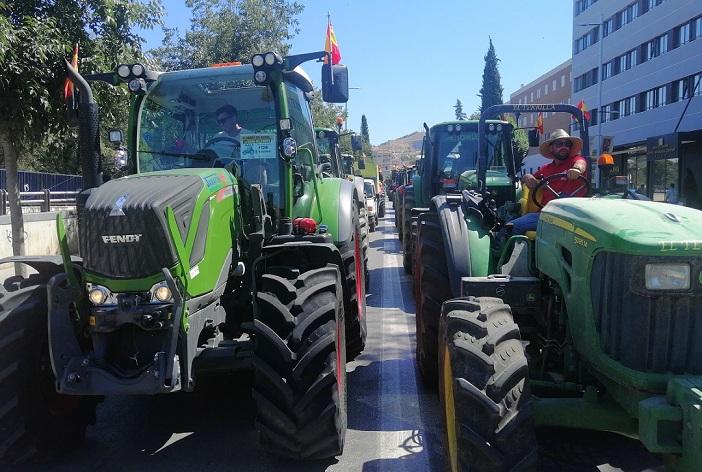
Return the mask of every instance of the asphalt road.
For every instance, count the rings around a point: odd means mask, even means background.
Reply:
[[[297,463],[276,458],[267,451],[258,448],[253,423],[253,402],[250,395],[251,376],[241,375],[211,381],[200,393],[146,397],[108,398],[98,408],[98,424],[89,429],[84,447],[57,461],[39,466],[22,467],[17,470],[89,471],[98,470],[105,472],[146,471],[306,471],[440,471],[444,468],[439,404],[436,394],[423,386],[415,370],[414,347],[415,339],[414,302],[409,278],[403,273],[401,248],[393,223],[393,213],[391,208],[371,237],[370,271],[371,289],[367,299],[369,338],[364,353],[348,365],[348,429],[344,454],[335,459],[321,462]],[[660,463],[636,442],[611,434],[556,430],[539,431],[541,469],[551,471],[568,471],[658,470]]]

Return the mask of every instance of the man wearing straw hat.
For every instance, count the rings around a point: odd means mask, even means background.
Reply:
[[[553,159],[551,163],[544,166],[533,174],[525,174],[522,179],[522,183],[533,190],[541,179],[560,173],[566,174],[566,178],[553,181],[549,186],[557,193],[570,196],[585,196],[586,188],[577,180],[581,176],[587,178],[587,162],[584,157],[579,154],[583,146],[582,139],[575,137],[571,137],[564,129],[558,129],[551,133],[550,139],[540,145],[540,152],[545,158]],[[526,214],[507,223],[507,228],[511,230],[512,234],[523,234],[528,231],[536,231],[540,212]],[[558,197],[551,192],[543,192],[541,196],[541,202],[543,206]]]

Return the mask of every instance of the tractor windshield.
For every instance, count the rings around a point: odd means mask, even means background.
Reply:
[[[261,184],[268,203],[280,207],[280,168],[277,150],[276,116],[273,98],[267,87],[254,86],[250,68],[243,66],[234,68],[226,67],[163,74],[144,99],[138,116],[137,160],[140,172],[146,172],[187,168],[225,167],[249,184]]]
[[[451,189],[456,187],[462,174],[468,171],[475,171],[477,167],[479,146],[477,124],[462,124],[457,132],[455,125],[442,125],[434,130],[433,137],[438,176],[444,189]],[[510,143],[505,138],[501,124],[498,129],[496,125],[491,124],[486,135],[488,139],[488,170],[501,173],[507,174],[506,160],[508,156],[509,150],[506,146]]]

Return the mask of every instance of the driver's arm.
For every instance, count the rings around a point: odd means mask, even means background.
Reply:
[[[580,158],[575,161],[573,165],[567,172],[567,179],[574,180],[585,173],[586,169],[586,162],[584,158]]]

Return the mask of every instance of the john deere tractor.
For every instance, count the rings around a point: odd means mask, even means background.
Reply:
[[[561,173],[542,180],[533,191],[510,186],[509,191],[490,191],[489,172],[502,172],[506,178],[516,176],[509,145],[500,153],[491,153],[485,117],[505,113],[566,112],[575,116],[584,145],[583,155],[588,156],[588,128],[580,109],[567,105],[501,105],[488,108],[480,118],[477,189],[431,199],[431,211],[419,217],[419,271],[448,287],[438,321],[438,381],[445,427],[447,460],[450,470],[520,470],[536,468],[535,426],[551,426],[615,432],[638,438],[650,452],[661,454],[670,470],[694,471],[702,468],[702,359],[699,340],[702,334],[702,212],[680,206],[640,200],[634,192],[599,191],[590,198],[571,198],[553,191],[552,181],[567,177]],[[556,197],[542,208],[536,232],[511,236],[503,224],[513,217],[540,208],[542,192],[554,192]],[[589,188],[589,179],[581,178],[581,187]]]
[[[341,178],[322,179],[308,99],[313,86],[299,64],[324,57],[324,52],[284,57],[272,52],[255,55],[249,65],[226,64],[217,67],[162,73],[150,71],[140,64],[118,66],[115,71],[83,77],[68,64],[69,75],[79,90],[80,155],[85,187],[79,198],[78,215],[80,257],[70,256],[63,219],[56,220],[62,257],[14,257],[2,261],[28,264],[37,272],[28,278],[12,277],[0,289],[0,371],[2,375],[0,427],[0,458],[14,462],[65,451],[81,443],[87,426],[95,421],[95,405],[102,395],[162,394],[195,389],[200,376],[253,368],[255,375],[253,394],[260,442],[268,452],[298,459],[335,456],[343,450],[346,425],[346,356],[362,349],[365,338],[364,271],[357,206],[364,202],[351,183]],[[131,95],[130,118],[126,138],[132,175],[103,183],[99,167],[99,113],[89,83],[96,81],[129,88]],[[346,67],[324,65],[323,86],[325,101],[344,102],[348,95]],[[112,141],[120,141],[121,132],[112,132]]]
[[[405,187],[399,209],[402,226],[398,229],[402,232],[403,252],[403,265],[407,274],[414,273],[413,261],[415,256],[417,221],[418,215],[427,210],[430,201],[435,195],[460,192],[462,189],[477,188],[476,170],[478,153],[478,120],[461,120],[440,123],[430,128],[424,123],[425,134],[422,145],[422,159],[417,162],[416,171],[411,178],[411,184]],[[508,122],[490,120],[486,123],[493,126],[489,136],[492,150],[495,143],[510,139],[512,127]],[[489,172],[487,186],[494,191],[499,187],[511,187],[512,181],[499,173]]]

